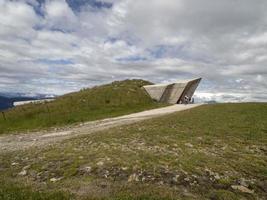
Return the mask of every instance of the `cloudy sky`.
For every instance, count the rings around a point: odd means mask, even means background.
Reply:
[[[157,83],[197,77],[202,77],[203,81],[197,91],[197,96],[203,99],[225,101],[267,101],[267,0],[261,0],[16,0],[0,0],[0,92],[12,92],[61,94],[104,83],[129,78],[141,78]]]

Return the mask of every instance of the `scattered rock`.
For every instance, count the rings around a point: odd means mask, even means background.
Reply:
[[[221,178],[218,173],[214,173],[216,174],[214,176],[215,180],[217,180],[221,179]]]
[[[246,180],[243,178],[242,178],[238,180],[238,182],[241,186],[248,187],[250,185],[248,185]]]
[[[15,162],[14,162],[10,165],[15,166],[19,164]]]
[[[50,178],[50,181],[54,183],[55,182],[59,181],[64,178],[62,177],[58,177],[60,178]]]
[[[98,162],[97,163],[98,166],[103,166],[104,164],[104,162],[102,161],[100,161]]]
[[[28,166],[24,166],[23,169],[24,170],[26,170],[30,168],[30,165],[26,165]]]
[[[106,178],[108,178],[109,174],[110,174],[108,170],[105,170],[103,176]]]
[[[181,171],[184,175],[188,175],[188,172],[182,169],[181,168]]]
[[[26,176],[27,174],[27,172],[24,168],[22,171],[17,174],[20,176]]]
[[[190,143],[185,143],[185,146],[188,147],[192,148],[194,146]]]
[[[241,185],[232,185],[231,187],[232,189],[240,191],[240,192],[252,194],[254,193],[254,191],[249,189],[249,188],[246,187]]]
[[[105,158],[106,161],[110,161],[111,159],[108,157]]]
[[[128,170],[128,167],[122,167],[121,169],[124,171]]]
[[[201,137],[197,137],[198,140],[203,140],[203,138]]]
[[[228,146],[229,145],[226,145],[222,147],[222,150],[226,150]]]
[[[84,168],[84,171],[88,173],[90,173],[92,171],[92,167],[88,166]]]
[[[161,181],[160,180],[159,185],[164,185],[164,183],[165,182]]]
[[[196,179],[198,178],[198,176],[194,174],[191,176]]]
[[[133,182],[134,181],[138,182],[139,180],[139,179],[138,175],[134,173],[135,174],[130,175],[128,179],[128,182]]]
[[[178,177],[179,179],[180,175],[175,175],[177,176],[174,176],[172,180],[176,183],[178,182]]]
[[[190,182],[190,178],[188,177],[187,177],[183,179],[185,180],[183,181]]]

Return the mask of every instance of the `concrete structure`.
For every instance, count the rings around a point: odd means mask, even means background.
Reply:
[[[144,88],[151,98],[159,102],[167,103],[172,104],[176,104],[185,103],[186,96],[189,99],[191,99],[193,95],[201,80],[201,77],[197,79],[180,81],[175,83],[165,84],[150,85],[144,86]]]
[[[34,104],[38,104],[46,102],[54,101],[56,99],[40,99],[42,100],[37,100],[23,101],[18,101],[13,103],[14,106],[18,106],[32,103]]]

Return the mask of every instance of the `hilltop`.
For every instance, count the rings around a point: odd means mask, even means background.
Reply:
[[[123,81],[116,81],[109,84],[94,87],[67,94],[56,98],[56,100],[52,102],[48,102],[40,104],[30,104],[19,106],[9,110],[4,113],[5,116],[0,116],[0,134],[3,133],[23,131],[34,130],[67,125],[75,123],[95,120],[127,114],[163,106],[165,105],[154,102],[146,93],[141,86],[147,85],[153,83],[142,80],[125,80]]]

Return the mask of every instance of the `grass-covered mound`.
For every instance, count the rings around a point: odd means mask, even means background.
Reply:
[[[58,97],[55,101],[38,104],[30,104],[16,107],[6,112],[0,116],[0,133],[29,130],[37,129],[69,124],[77,122],[81,122],[100,119],[110,117],[141,111],[161,106],[163,105],[153,101],[142,88],[142,86],[152,83],[142,80],[126,80],[124,81],[117,81],[110,84],[95,87],[68,94]]]
[[[29,185],[33,185],[34,189],[53,193],[59,190],[68,191],[74,195],[74,199],[136,200],[183,199],[192,199],[196,200],[207,199],[217,200],[258,199],[267,199],[267,194],[267,104],[249,103],[245,104],[228,104],[206,105],[158,118],[145,121],[131,125],[124,126],[68,140],[45,149],[35,148],[20,152],[16,152],[0,156],[1,163],[0,168],[0,180],[21,182],[27,180]],[[4,194],[11,193],[14,186],[3,182],[0,187],[7,185],[0,196]],[[25,170],[24,176],[18,175]],[[61,199],[56,197],[50,199]]]

